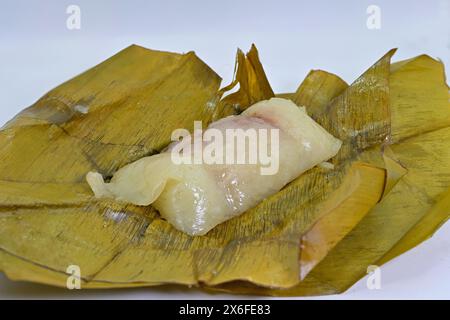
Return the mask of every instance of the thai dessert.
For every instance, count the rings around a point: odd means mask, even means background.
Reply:
[[[132,204],[146,206],[151,204],[176,228],[190,235],[203,235],[219,224],[250,209],[269,196],[277,192],[284,186],[307,170],[333,157],[339,150],[341,143],[307,115],[304,107],[299,107],[289,99],[274,98],[256,103],[241,114],[227,117],[212,123],[204,133],[201,141],[203,161],[195,163],[196,154],[195,139],[202,138],[202,132],[197,131],[193,136],[186,137],[188,142],[175,142],[163,153],[140,159],[122,168],[116,172],[109,183],[105,183],[102,176],[95,172],[88,173],[87,180],[97,197],[109,197]],[[173,155],[180,156],[180,161],[175,160]],[[188,161],[179,163],[183,158]],[[183,155],[179,154],[189,148]]]
[[[450,111],[449,92],[443,62],[425,54],[402,61],[392,61],[396,49],[390,50],[348,83],[337,75],[323,70],[311,70],[297,87],[278,92],[272,88],[255,45],[246,53],[238,49],[232,81],[223,84],[221,76],[193,52],[177,53],[154,50],[132,45],[96,66],[51,90],[0,128],[0,271],[13,280],[34,282],[61,287],[72,287],[77,280],[82,289],[146,287],[167,284],[176,284],[208,290],[242,294],[281,296],[308,296],[343,293],[376,266],[380,266],[426,241],[450,218]],[[294,68],[286,78],[299,76]]]

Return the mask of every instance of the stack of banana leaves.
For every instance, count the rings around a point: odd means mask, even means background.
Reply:
[[[255,46],[246,54],[238,50],[234,78],[231,84],[221,88],[221,78],[192,52],[182,54],[154,51],[134,45],[54,89],[6,123],[0,130],[0,270],[12,279],[65,287],[68,276],[68,266],[80,266],[81,288],[117,288],[176,284],[242,294],[290,296],[335,294],[343,292],[366,274],[368,266],[383,264],[426,240],[448,219],[450,211],[450,113],[449,94],[442,63],[426,55],[394,63],[390,61],[396,50],[390,50],[350,85],[337,76],[322,70],[312,70],[294,93],[274,94],[265,74]],[[275,96],[291,99],[299,106],[305,106],[309,115],[343,143],[339,152],[331,161],[333,166],[313,168],[244,214],[219,225],[204,236],[190,236],[175,229],[150,206],[137,206],[108,199],[96,199],[84,178],[88,171],[97,171],[108,177],[125,165],[143,157],[158,153],[169,144],[172,131],[178,128],[192,129],[195,119],[208,123],[242,111],[254,103]]]

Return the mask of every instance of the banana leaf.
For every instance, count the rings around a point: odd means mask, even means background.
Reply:
[[[274,96],[254,46],[247,55],[238,50],[235,76],[232,83],[219,90],[221,78],[191,52],[183,55],[149,50],[133,45],[106,61],[56,88],[7,123],[0,132],[0,269],[11,279],[66,286],[68,265],[80,265],[82,288],[108,288],[157,285],[171,283],[199,286],[208,290],[222,290],[237,293],[279,295],[328,294],[342,292],[365,274],[367,266],[375,263],[382,264],[423,241],[448,218],[450,177],[449,157],[450,111],[442,64],[426,55],[391,65],[390,59],[395,50],[391,50],[349,86],[337,76],[318,70],[310,73],[295,93],[283,95],[306,107],[309,114],[324,127],[344,142],[341,152],[332,160],[334,169],[315,167],[251,210],[218,226],[205,236],[191,237],[174,229],[151,207],[140,207],[94,198],[83,178],[87,171],[96,170],[107,176],[126,164],[159,151],[169,143],[171,132],[177,128],[192,128],[194,119],[208,122],[239,112],[254,103]],[[238,84],[239,90],[226,96]]]

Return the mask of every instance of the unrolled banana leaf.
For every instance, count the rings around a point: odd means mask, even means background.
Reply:
[[[424,241],[450,216],[450,104],[442,63],[425,55],[391,65],[392,49],[350,85],[334,75],[321,70],[311,71],[295,93],[282,95],[305,107],[312,117],[345,143],[332,162],[335,168],[319,167],[313,168],[249,211],[218,226],[204,236],[192,237],[174,229],[151,207],[128,206],[111,200],[95,199],[84,179],[85,174],[93,169],[109,177],[125,164],[158,152],[170,142],[171,131],[178,128],[192,128],[194,120],[201,120],[205,124],[231,114],[236,114],[254,103],[274,96],[254,46],[247,55],[238,50],[235,77],[231,84],[219,90],[221,78],[192,52],[183,55],[149,50],[136,46],[131,46],[104,62],[56,88],[7,123],[0,131],[0,268],[9,278],[62,286],[66,285],[68,265],[79,265],[81,272],[82,288],[107,288],[157,285],[171,283],[199,286],[206,289],[252,294],[279,295],[317,295],[343,292],[366,273],[368,265],[384,263]],[[239,91],[228,94],[238,84]]]

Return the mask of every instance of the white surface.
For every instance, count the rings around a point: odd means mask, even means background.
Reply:
[[[98,63],[133,43],[155,49],[179,52],[194,51],[228,82],[232,76],[235,51],[238,46],[247,51],[253,41],[257,46],[269,79],[276,92],[294,91],[310,69],[323,69],[337,74],[350,83],[390,48],[398,46],[394,61],[425,53],[443,60],[448,74],[450,63],[450,0],[418,1],[249,1],[113,1],[31,1],[3,0],[0,4],[0,92],[2,99],[0,110],[0,125],[22,109],[28,106],[53,87]],[[382,290],[368,290],[363,279],[344,295],[327,297],[343,299],[352,298],[437,298],[450,299],[450,225],[446,224],[431,240],[382,267]],[[233,298],[227,295],[210,295],[196,291],[177,288],[165,289],[141,289],[106,291],[70,291],[23,283],[12,283],[0,275],[0,298],[201,298]],[[81,30],[66,29],[66,9],[69,4],[78,4],[81,9]],[[381,8],[381,30],[370,30],[366,27],[367,7],[373,3]]]

